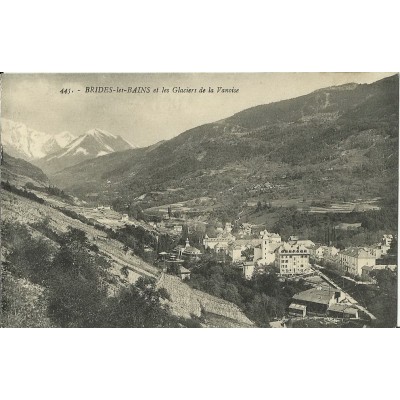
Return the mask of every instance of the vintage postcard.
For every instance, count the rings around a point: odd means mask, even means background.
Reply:
[[[397,327],[399,75],[394,73],[280,73],[90,74],[1,74],[1,327],[175,327],[269,327],[276,328]]]

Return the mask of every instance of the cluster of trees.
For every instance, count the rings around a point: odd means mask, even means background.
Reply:
[[[10,192],[24,197],[34,201],[43,205],[45,201],[39,197],[34,194],[34,193],[29,191],[24,188],[25,189],[20,189],[16,187],[9,183],[9,181],[3,182],[5,181],[1,181],[1,188]]]
[[[161,304],[161,299],[167,297],[167,293],[155,289],[154,280],[141,278],[135,284],[121,290],[117,296],[113,297],[108,296],[108,285],[114,283],[106,272],[110,266],[107,261],[92,250],[84,232],[73,228],[63,235],[58,235],[59,245],[57,249],[50,241],[42,238],[33,238],[26,226],[4,222],[2,226],[2,237],[9,252],[6,265],[6,272],[17,279],[24,278],[44,288],[44,295],[48,304],[46,314],[54,326],[65,327],[151,327],[182,326],[182,322],[169,314],[168,309]],[[7,307],[11,302],[10,293],[3,293],[2,312],[7,313],[12,311]]]
[[[25,184],[25,188],[32,190],[35,190],[40,192],[47,193],[47,194],[59,197],[65,200],[71,200],[71,196],[67,195],[64,191],[54,186],[41,187],[37,186],[30,182],[29,182]]]
[[[278,217],[272,229],[275,232],[279,233],[282,237],[286,238],[291,235],[296,235],[309,238],[315,242],[328,241],[341,248],[350,246],[369,245],[375,243],[381,239],[383,233],[397,232],[397,208],[389,206],[383,206],[381,210],[364,212],[353,212],[346,214],[337,213],[313,214],[297,211],[295,207],[283,208],[278,211]],[[350,223],[361,222],[361,229],[353,231],[339,230],[334,230],[333,227],[341,222]]]
[[[236,304],[245,312],[248,317],[254,321],[260,326],[266,327],[273,318],[279,318],[284,315],[292,297],[296,293],[307,288],[306,284],[302,281],[296,282],[287,282],[283,283],[279,281],[276,270],[272,268],[268,274],[257,274],[250,280],[244,279],[240,269],[217,259],[213,254],[209,254],[191,268],[191,279],[188,283],[193,287]]]
[[[261,201],[258,201],[257,203],[256,212],[259,212],[263,210],[271,209],[271,207],[272,207],[270,202],[267,203],[265,199],[262,204]]]
[[[164,251],[170,251],[178,242],[168,234],[156,235],[140,226],[129,225],[115,231],[111,230],[107,230],[108,236],[119,241],[125,245],[126,250],[132,250],[135,254],[149,262],[154,261],[154,254],[149,254],[145,252],[145,248],[147,247],[153,250],[157,253]]]

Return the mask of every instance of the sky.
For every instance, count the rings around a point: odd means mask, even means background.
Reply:
[[[252,73],[202,74],[196,73],[184,74],[3,74],[1,101],[1,117],[26,124],[30,128],[52,134],[68,131],[78,136],[93,128],[99,128],[120,136],[139,147],[151,145],[161,140],[169,139],[191,128],[228,117],[247,108],[300,96],[321,88],[349,83],[371,83],[395,73]],[[115,90],[142,87],[149,88],[150,93],[130,93],[126,92],[98,93],[86,93],[88,87],[111,87]],[[196,89],[190,93],[173,93],[173,88]],[[218,87],[239,90],[234,93],[217,93]],[[63,89],[70,89],[71,93],[59,93]],[[201,87],[207,90],[203,93],[198,92]],[[214,89],[213,93],[209,92],[209,87]],[[168,93],[161,89],[169,89]]]

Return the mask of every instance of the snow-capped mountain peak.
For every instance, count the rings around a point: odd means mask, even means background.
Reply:
[[[51,154],[39,161],[38,165],[44,170],[51,173],[74,165],[86,160],[98,157],[119,151],[130,149],[133,147],[130,144],[119,136],[117,136],[109,132],[96,128],[88,131],[74,140],[68,145],[55,153]]]
[[[12,156],[30,161],[44,157],[51,153],[55,152],[66,146],[73,141],[76,137],[68,132],[64,132],[54,135],[29,128],[25,124],[7,119],[1,117],[1,125],[2,131],[1,140],[5,151]]]
[[[102,136],[111,137],[115,139],[117,138],[117,136],[107,131],[96,128],[95,128],[86,132],[87,135],[96,136]]]
[[[84,134],[78,137],[67,131],[64,131],[53,135],[46,133],[34,130],[24,124],[3,118],[1,120],[1,139],[5,152],[14,157],[21,158],[34,163],[39,166],[44,170],[50,173],[76,164],[88,159],[95,158],[115,152],[130,149],[135,147],[119,136],[98,128],[91,129]]]
[[[74,140],[76,139],[76,136],[69,132],[67,131],[63,131],[65,132],[61,132],[53,136],[55,140],[61,148],[63,148],[69,144]]]

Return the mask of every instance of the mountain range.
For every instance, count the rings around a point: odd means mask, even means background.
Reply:
[[[335,199],[343,201],[359,198],[368,198],[397,193],[399,84],[398,74],[370,84],[349,84],[321,89],[300,97],[250,108],[225,119],[191,129],[170,140],[145,148],[127,150],[84,162],[55,173],[50,173],[49,177],[56,185],[82,196],[94,192],[105,201],[111,202],[117,197],[125,203],[130,203],[134,197],[146,195],[146,207],[205,196],[217,198],[228,208],[232,201],[245,200],[249,197],[259,198],[261,194],[269,199],[305,197],[315,199]]]
[[[68,132],[63,132],[53,135],[32,129],[28,127],[24,124],[7,119],[1,117],[1,123],[2,133],[1,138],[4,149],[9,155],[30,161],[44,157],[63,148],[76,139],[76,136]]]
[[[71,166],[86,160],[115,152],[133,148],[134,146],[118,136],[100,129],[92,129],[81,136],[77,137],[69,132],[63,132],[53,135],[29,128],[25,124],[2,118],[1,121],[2,133],[1,137],[4,150],[10,156],[28,161],[40,167],[45,171],[49,171],[54,172]]]

